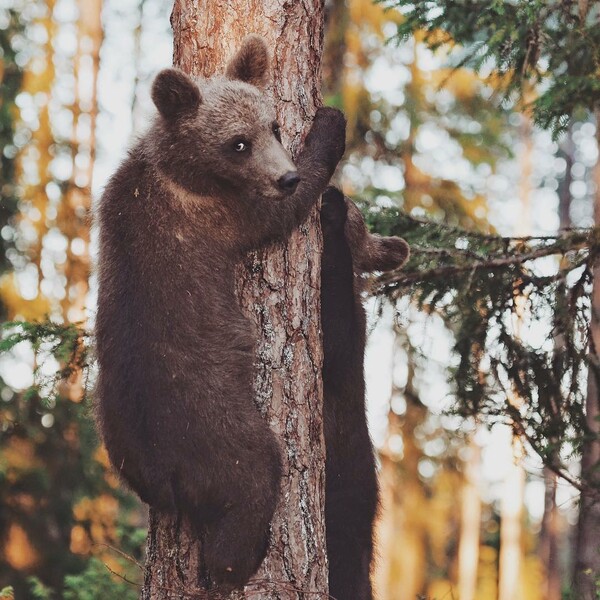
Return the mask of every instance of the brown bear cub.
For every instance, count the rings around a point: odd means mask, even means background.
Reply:
[[[158,509],[188,515],[202,540],[208,581],[223,591],[242,586],[259,567],[267,547],[269,526],[278,495],[281,466],[278,442],[255,406],[252,386],[255,339],[252,326],[239,309],[234,287],[234,268],[247,251],[287,237],[301,223],[320,197],[344,152],[345,120],[339,110],[319,108],[295,166],[281,142],[274,108],[265,90],[269,60],[265,42],[257,36],[248,37],[221,77],[195,81],[173,68],[160,72],[153,85],[152,97],[159,114],[149,131],[135,145],[108,184],[99,204],[98,310],[96,328],[99,369],[97,411],[100,430],[114,468],[143,501]]]
[[[326,448],[326,526],[330,595],[338,600],[371,600],[370,574],[373,555],[373,524],[378,505],[378,487],[374,454],[368,430],[365,409],[365,387],[363,367],[366,336],[366,318],[361,299],[361,275],[366,272],[391,270],[400,267],[407,259],[409,251],[406,241],[396,237],[382,237],[369,234],[359,209],[337,189],[329,187],[324,196],[321,215],[324,243],[322,259],[322,321],[324,352],[323,382],[324,386],[324,432]]]

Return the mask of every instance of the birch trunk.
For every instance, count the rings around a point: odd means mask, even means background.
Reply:
[[[272,523],[271,546],[263,565],[244,592],[234,596],[267,599],[326,598],[328,589],[324,520],[324,445],[322,431],[322,356],[319,303],[321,238],[315,209],[308,220],[284,247],[274,247],[250,256],[239,269],[238,286],[241,306],[256,326],[259,339],[255,382],[257,406],[281,441],[284,474],[279,505]],[[223,71],[225,65],[248,33],[258,33],[264,37],[272,51],[273,82],[270,90],[275,100],[284,144],[296,154],[320,100],[320,65],[323,41],[323,0],[305,0],[294,2],[275,0],[175,0],[171,21],[174,32],[174,64],[189,74],[207,77]],[[144,585],[141,596],[145,600],[185,599],[210,597],[203,591],[201,549],[184,522],[179,526],[171,515],[151,514]]]
[[[91,190],[96,151],[96,128],[98,112],[97,86],[100,63],[100,50],[103,42],[102,13],[102,0],[78,0],[77,4],[79,15],[77,31],[77,50],[73,62],[74,88],[75,98],[72,106],[73,120],[71,145],[72,151],[72,172],[67,191],[58,211],[57,223],[62,233],[67,239],[67,259],[61,269],[65,278],[65,296],[61,302],[62,313],[66,322],[78,323],[83,327],[87,320],[87,299],[89,291],[90,265],[90,236]],[[80,369],[71,375],[62,392],[65,396],[76,402],[82,401],[85,393],[84,375]],[[89,128],[82,127],[83,117],[89,118]],[[89,87],[83,84],[87,77],[91,81]]]
[[[500,510],[501,514],[499,564],[498,589],[498,600],[512,600],[519,597],[521,586],[521,571],[523,563],[522,542],[522,521],[526,475],[521,463],[524,451],[522,439],[516,438],[511,432],[511,449],[507,454],[507,459],[512,463],[508,468],[505,478]],[[520,209],[521,213],[516,233],[518,235],[529,235],[533,228],[531,206],[533,163],[533,127],[530,114],[524,114],[520,133],[522,148],[519,158],[521,169],[519,184]],[[515,325],[515,335],[520,338],[523,320],[528,316],[524,313],[525,299],[522,295],[516,298],[517,308],[517,321]],[[510,405],[519,408],[523,400],[515,394],[508,398]]]

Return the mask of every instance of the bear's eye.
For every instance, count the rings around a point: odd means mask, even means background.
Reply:
[[[237,140],[234,144],[234,150],[237,152],[244,152],[248,150],[250,146],[250,143],[244,140]]]
[[[272,126],[272,130],[274,135],[279,142],[281,142],[280,126],[279,125],[277,122],[273,122]]]

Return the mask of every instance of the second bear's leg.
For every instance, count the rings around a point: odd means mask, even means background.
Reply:
[[[330,594],[338,600],[371,600],[370,570],[372,554],[372,526],[377,506],[377,486],[374,459],[365,417],[363,364],[365,341],[365,318],[360,299],[360,291],[356,286],[351,252],[345,232],[347,208],[343,194],[335,188],[329,188],[323,198],[321,214],[324,242],[322,261],[322,321],[324,348],[323,382],[324,386],[324,429],[327,454],[326,477],[326,511],[327,549],[330,566]]]
[[[330,564],[330,594],[338,600],[372,600],[370,577],[373,553],[373,527],[378,505],[378,487],[375,461],[364,417],[362,424],[354,424],[352,434],[332,437],[332,427],[327,427],[326,441],[327,447],[326,492],[326,517],[327,551]],[[339,407],[340,398],[329,396]],[[344,420],[338,413],[338,423]],[[345,395],[344,399],[352,399]]]
[[[329,552],[334,556],[329,565],[329,595],[336,600],[372,600],[372,590],[370,580],[370,567],[372,555],[370,549],[365,549],[358,545],[351,539],[346,540],[346,544],[342,547],[343,536],[340,536]]]

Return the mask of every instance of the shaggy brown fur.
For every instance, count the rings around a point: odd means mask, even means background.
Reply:
[[[333,109],[319,109],[295,166],[281,144],[273,107],[264,91],[246,82],[263,83],[268,62],[264,40],[251,36],[228,67],[226,76],[196,82],[172,68],[158,74],[151,93],[160,115],[112,177],[102,197],[97,215],[100,234],[98,311],[96,329],[99,366],[97,413],[100,430],[114,468],[145,502],[161,510],[187,513],[201,536],[209,580],[223,591],[243,585],[259,566],[267,546],[269,526],[279,491],[280,461],[278,442],[255,407],[252,384],[255,337],[251,326],[239,308],[234,291],[234,267],[246,251],[287,237],[304,219],[325,188],[344,151],[345,123],[342,113]]]
[[[358,208],[337,189],[329,188],[323,198],[321,217],[324,239],[324,250],[322,260],[322,323],[324,343],[324,427],[327,456],[326,465],[326,518],[327,548],[330,571],[330,595],[339,600],[370,600],[372,596],[370,575],[373,553],[372,529],[378,503],[378,489],[374,455],[368,431],[365,410],[365,389],[363,369],[366,321],[361,299],[361,274],[367,271],[399,268],[408,258],[408,246],[402,238],[377,236],[369,233]]]

